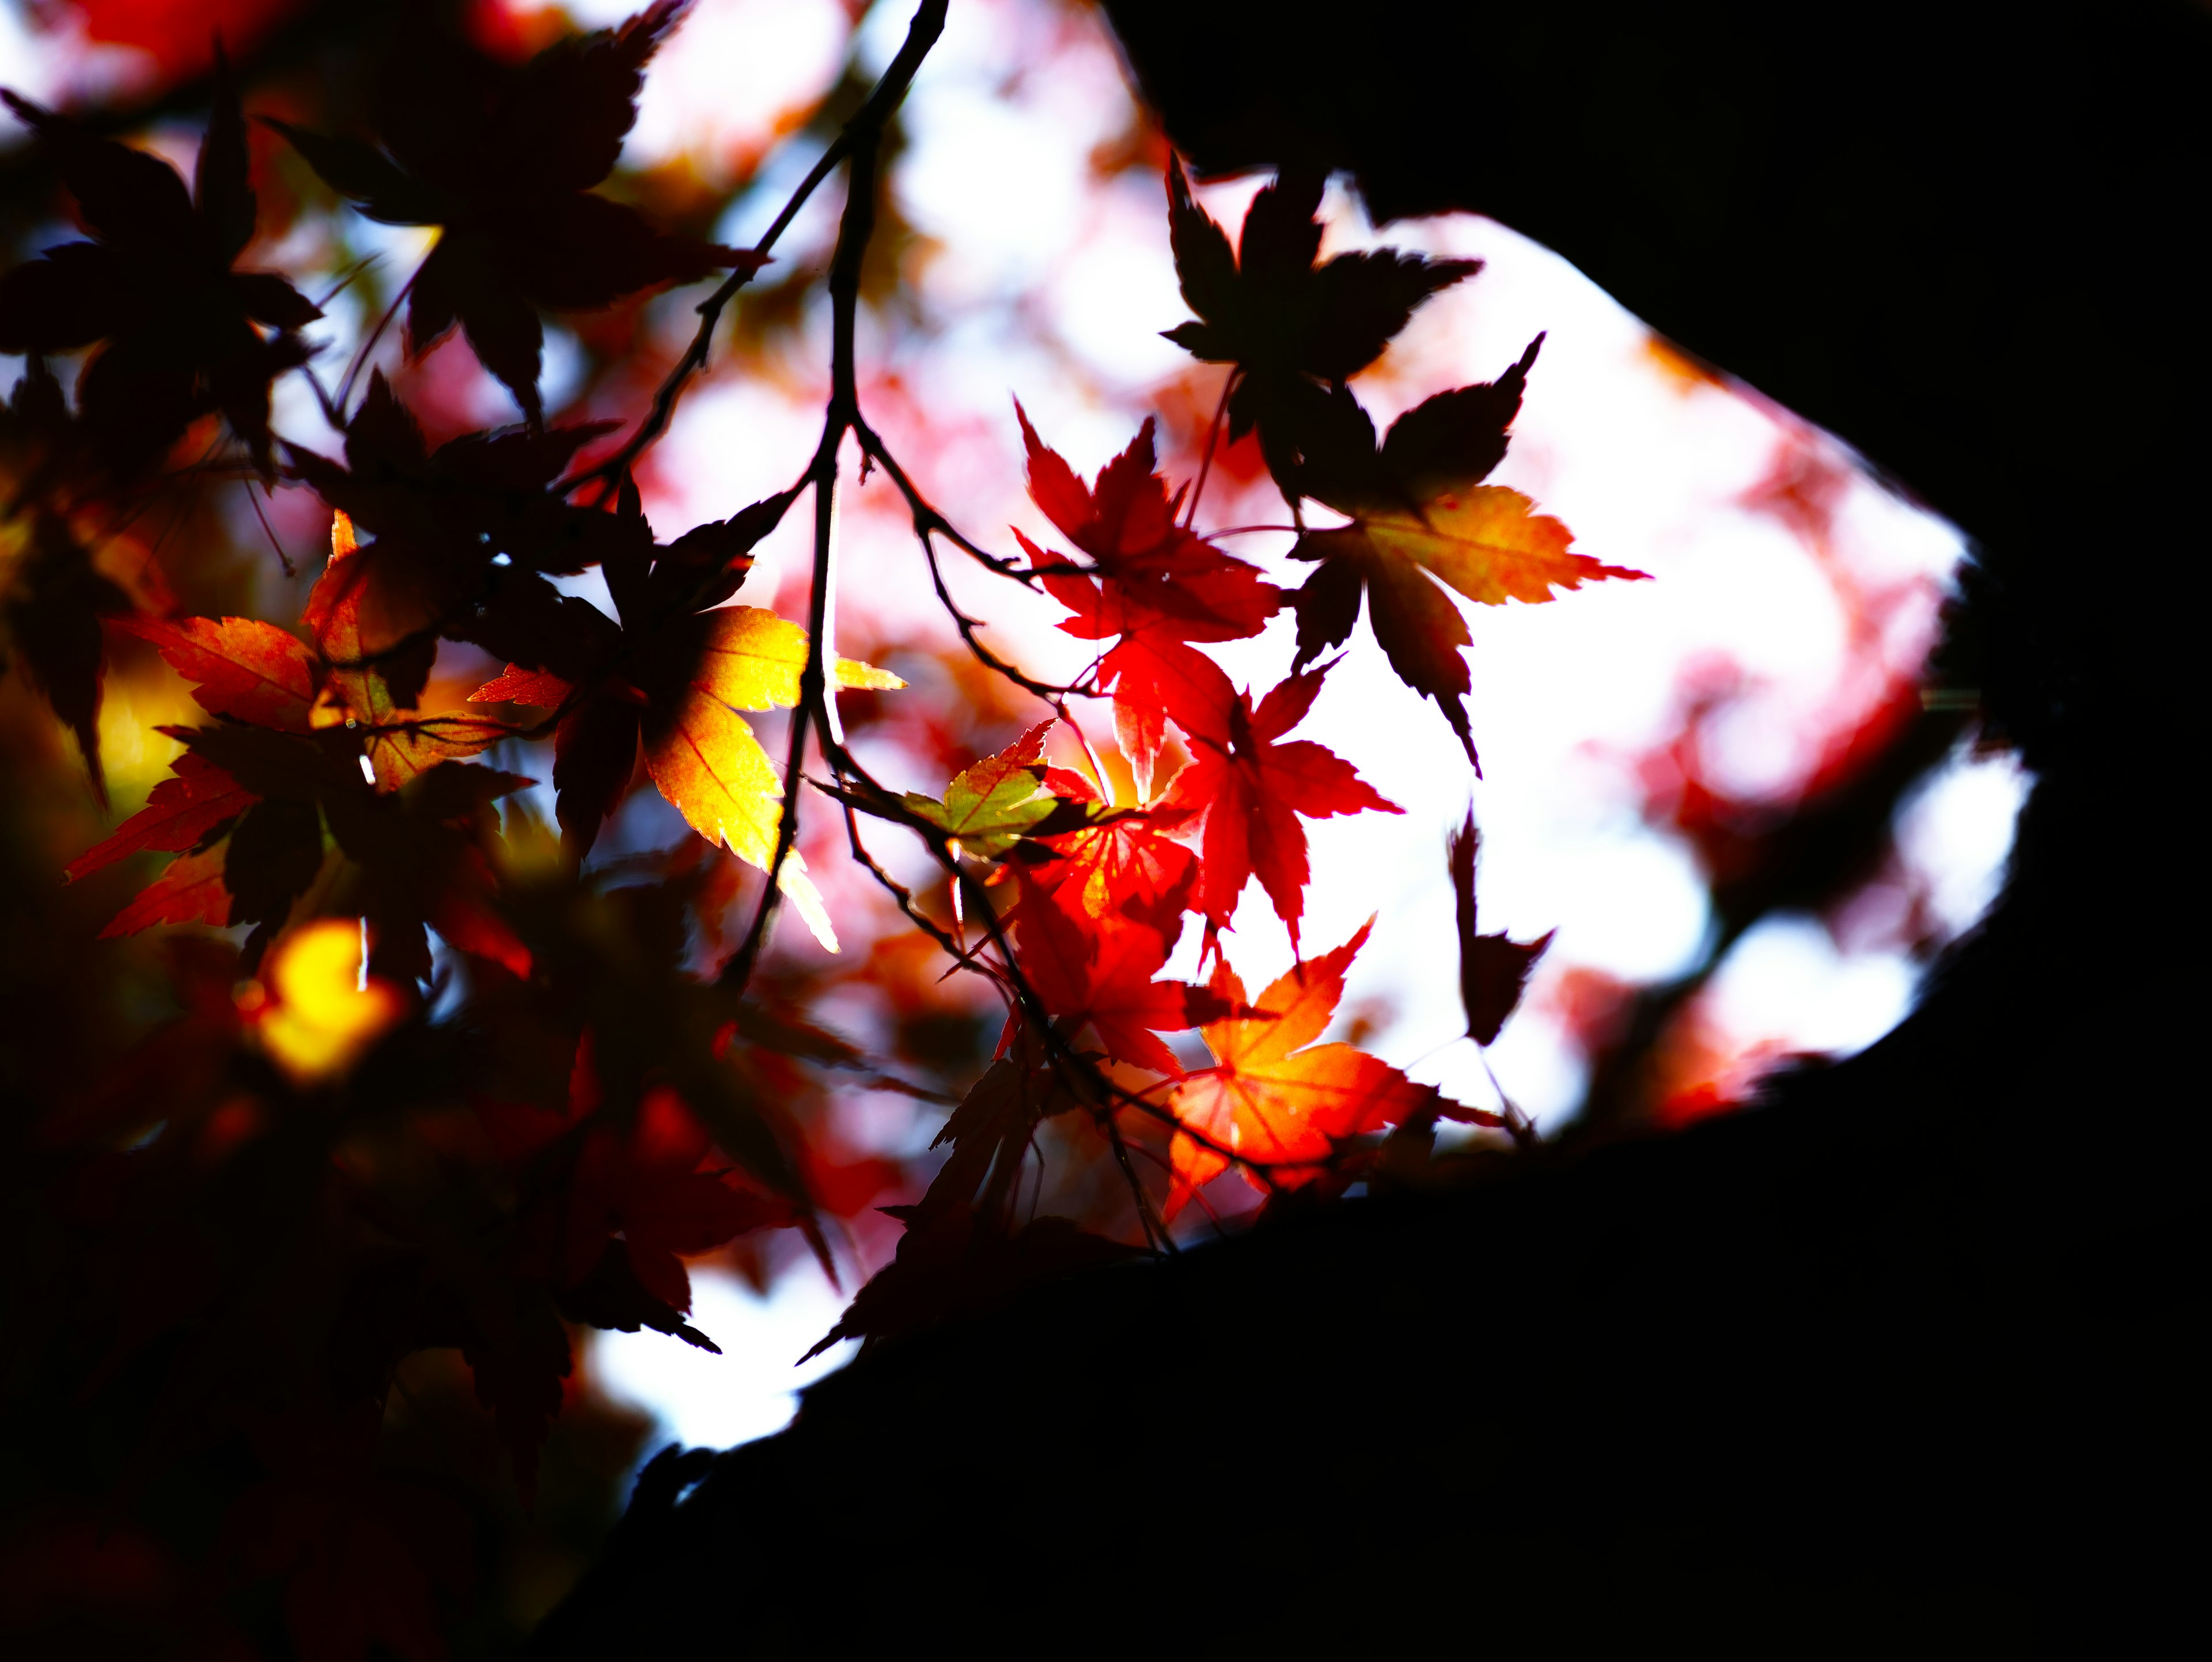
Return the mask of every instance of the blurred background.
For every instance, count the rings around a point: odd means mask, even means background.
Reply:
[[[1363,625],[1302,732],[1343,754],[1405,813],[1316,823],[1305,941],[1322,951],[1378,915],[1340,1014],[1340,1032],[1423,1080],[1487,1106],[1501,1087],[1544,1128],[1683,1123],[1743,1099],[1763,1071],[1863,1049],[1905,1014],[1932,955],[1972,925],[1998,884],[2023,781],[1955,712],[1927,707],[1920,679],[1960,542],[1828,437],[1670,348],[1557,257],[1494,223],[1468,216],[1375,228],[1333,186],[1328,248],[1391,245],[1488,262],[1424,310],[1359,387],[1380,420],[1443,388],[1496,376],[1540,331],[1547,336],[1501,479],[1574,528],[1578,550],[1656,579],[1597,587],[1541,607],[1473,608],[1470,710],[1485,773],[1474,779],[1442,717],[1393,676]],[[1164,215],[1164,142],[1134,100],[1101,15],[1078,0],[959,0],[898,121],[866,292],[862,402],[932,499],[979,543],[1011,551],[1010,526],[1054,545],[1023,490],[1017,395],[1044,438],[1088,475],[1156,416],[1170,477],[1194,474],[1223,377],[1158,338],[1182,318]],[[941,1111],[904,1096],[855,1092],[829,1103],[848,1190],[840,1290],[781,1232],[696,1267],[696,1323],[724,1347],[714,1357],[655,1333],[592,1335],[570,1463],[613,1485],[660,1440],[728,1445],[781,1425],[797,1385],[842,1359],[792,1367],[896,1239],[874,1207],[918,1193]],[[898,45],[911,7],[823,0],[701,0],[656,60],[611,192],[725,244],[754,241]],[[12,2],[0,10],[0,83],[62,107],[96,100],[186,172],[204,114],[210,27],[258,73],[248,111],[344,124],[311,95],[317,53],[357,50],[362,9],[282,0]],[[824,274],[839,205],[825,189],[785,237],[640,479],[663,539],[785,487],[804,469],[828,387]],[[53,1008],[124,888],[60,891],[58,868],[141,803],[177,749],[151,727],[191,715],[188,691],[150,652],[115,649],[100,724],[113,800],[102,812],[69,740],[15,673],[0,680],[10,976],[41,964]],[[965,659],[936,604],[897,496],[879,480],[846,493],[840,650],[896,669],[915,691],[846,706],[864,758],[893,784],[927,789],[1047,713]],[[957,1090],[987,1056],[996,1020],[846,863],[840,829],[817,812],[806,845],[846,947],[831,961],[798,930],[779,935],[773,970],[854,1038]],[[293,618],[328,540],[327,514],[307,490],[227,484],[163,502],[100,551],[100,570],[148,606]],[[369,338],[428,244],[343,210],[272,133],[252,133],[264,238],[244,263],[286,269],[327,313],[314,330],[327,385]],[[555,420],[635,416],[692,332],[696,289],[655,296],[549,330],[544,393]],[[1484,927],[1558,935],[1522,1009],[1485,1061],[1461,1032],[1443,837],[1472,802],[1482,827]],[[409,363],[392,328],[371,353],[440,438],[518,415],[458,337]],[[953,593],[1003,653],[1050,679],[1072,679],[1089,658],[1050,604],[970,567],[949,569]],[[1200,527],[1240,528],[1224,545],[1295,587],[1282,508],[1249,441],[1217,457]],[[521,57],[564,30],[619,23],[629,5],[473,0],[466,25],[486,50]],[[20,188],[23,131],[0,125],[0,230],[17,259],[70,234],[47,194]],[[141,938],[118,1004],[46,1019],[122,1044],[152,1018],[161,945]],[[648,790],[634,795],[592,858],[641,863],[689,837],[675,812]],[[764,548],[742,600],[803,616],[806,527],[795,514]],[[1225,947],[1249,983],[1288,966],[1288,938],[1255,886]],[[1290,616],[1220,654],[1234,680],[1264,691],[1289,667]],[[325,453],[337,446],[304,380],[280,382],[276,430]],[[448,643],[436,681],[457,697],[501,667]],[[1261,179],[1204,183],[1200,199],[1232,230]],[[198,539],[196,593],[165,589],[177,539]],[[906,877],[928,868],[885,832],[880,851]],[[1076,712],[1101,750],[1112,731],[1103,707]],[[1232,1178],[1214,1196],[1225,1215],[1251,1201]],[[732,944],[702,928],[702,963]]]

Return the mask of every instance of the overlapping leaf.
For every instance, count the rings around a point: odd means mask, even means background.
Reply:
[[[1285,495],[1296,495],[1297,461],[1325,384],[1336,387],[1371,363],[1419,306],[1436,293],[1479,271],[1480,261],[1429,259],[1390,250],[1344,253],[1316,265],[1322,232],[1315,217],[1326,180],[1316,171],[1286,169],[1252,200],[1234,253],[1224,230],[1193,199],[1179,163],[1171,161],[1168,179],[1171,240],[1182,293],[1199,320],[1164,332],[1200,360],[1236,365],[1237,380],[1228,411],[1232,438],[1257,428],[1263,454]]]
[[[586,1035],[565,1111],[551,1114],[524,1104],[483,1100],[477,1108],[507,1163],[527,1167],[563,1135],[581,1131],[555,1166],[540,1172],[518,1233],[515,1257],[523,1274],[563,1288],[608,1295],[613,1272],[602,1263],[611,1251],[621,1257],[627,1277],[642,1294],[627,1326],[650,1325],[713,1351],[719,1348],[678,1319],[690,1310],[690,1287],[682,1258],[702,1254],[751,1229],[795,1222],[798,1214],[787,1200],[730,1184],[708,1133],[678,1093],[664,1085],[647,1090],[627,1127],[595,1115],[600,1101]]]
[[[1068,563],[1016,533],[1049,593],[1075,614],[1059,627],[1086,641],[1121,637],[1099,661],[1095,681],[1114,690],[1117,738],[1139,780],[1139,795],[1148,795],[1164,734],[1164,720],[1188,707],[1216,704],[1228,695],[1228,683],[1216,665],[1189,643],[1242,639],[1256,634],[1282,603],[1282,593],[1247,564],[1226,555],[1175,521],[1176,503],[1157,472],[1152,420],[1088,488],[1059,455],[1044,445],[1017,405],[1026,450],[1030,496],[1096,569],[1096,576],[1049,569]]]
[[[981,859],[999,859],[1060,811],[1062,799],[1046,783],[1049,770],[1043,761],[1045,739],[1054,723],[1049,720],[1030,728],[999,752],[974,763],[950,781],[942,801],[914,791],[903,793],[900,801],[909,813],[949,834],[963,852]]]
[[[574,574],[618,553],[629,530],[617,515],[573,505],[555,486],[580,447],[609,428],[591,423],[538,434],[518,428],[467,434],[431,450],[412,415],[377,374],[345,429],[345,465],[287,443],[291,466],[328,504],[348,518],[344,551],[319,581],[303,620],[315,635],[343,630],[349,650],[331,654],[340,663],[373,664],[398,709],[413,707],[427,679],[439,634],[472,640],[501,656],[514,656],[517,642],[556,630],[576,616],[542,574]],[[363,532],[374,537],[354,549],[351,539]]]
[[[1193,741],[1193,762],[1175,778],[1165,805],[1203,816],[1196,904],[1216,926],[1227,926],[1246,882],[1256,874],[1297,945],[1310,869],[1305,834],[1298,817],[1322,818],[1369,810],[1402,813],[1358,777],[1352,765],[1316,742],[1282,739],[1309,711],[1327,673],[1327,666],[1291,677],[1269,691],[1255,709],[1248,691],[1177,716]]]
[[[81,420],[104,465],[125,474],[154,464],[199,414],[218,409],[265,475],[270,469],[270,384],[275,376],[307,361],[307,350],[295,332],[322,314],[281,275],[232,269],[254,234],[257,202],[249,184],[245,131],[235,88],[219,58],[215,111],[201,145],[192,191],[166,161],[94,134],[11,93],[0,94],[52,158],[94,240],[61,244],[0,279],[0,352],[60,352],[105,343],[86,366],[77,389]]]
[[[645,64],[685,9],[680,0],[660,0],[617,30],[561,38],[516,70],[489,62],[426,23],[404,32],[384,70],[376,101],[379,145],[273,122],[331,187],[381,222],[441,227],[438,243],[413,280],[408,320],[409,343],[419,352],[459,323],[483,366],[511,390],[533,428],[543,419],[538,383],[544,338],[538,309],[589,310],[657,283],[695,280],[754,257],[653,228],[635,210],[591,192],[612,170],[634,118]]]
[[[1170,835],[1191,817],[1189,810],[1164,807],[1097,815],[1091,823],[1076,829],[1041,836],[1032,848],[1043,857],[1027,867],[1030,880],[1070,916],[1088,926],[1108,927],[1121,917],[1133,920],[1165,936],[1175,933],[1197,879],[1197,861],[1191,849]],[[1095,794],[1081,778],[1070,776],[1061,788],[1078,801],[1095,801]]]
[[[736,606],[699,612],[681,609],[682,586],[653,581],[672,562],[687,583],[699,581],[690,537],[664,551],[648,570],[652,539],[633,500],[621,519],[630,538],[606,563],[611,590],[623,617],[620,626],[581,602],[568,601],[561,630],[520,643],[536,648],[538,666],[516,665],[471,696],[476,702],[514,702],[562,711],[556,733],[556,811],[567,841],[578,853],[587,850],[629,778],[641,739],[654,784],[699,834],[765,873],[773,864],[783,791],[777,770],[740,713],[795,707],[809,645],[804,630],[758,607]],[[779,885],[824,945],[835,951],[836,932],[795,849],[776,874]],[[888,672],[840,657],[830,670],[835,685],[886,690],[905,685]],[[705,581],[742,580],[744,555],[732,540]],[[772,516],[756,516],[755,537],[773,524]]]
[[[1232,1158],[1265,1169],[1264,1178],[1246,1169],[1255,1187],[1295,1187],[1318,1178],[1344,1141],[1437,1109],[1435,1087],[1413,1084],[1401,1071],[1346,1044],[1316,1044],[1342,996],[1346,970],[1368,938],[1371,919],[1345,946],[1285,972],[1248,1005],[1243,985],[1224,961],[1216,963],[1212,990],[1234,1014],[1205,1025],[1201,1033],[1216,1062],[1210,1069],[1195,1070],[1176,1085],[1169,1102],[1179,1126],[1170,1152],[1173,1180],[1164,1212],[1172,1218],[1198,1189],[1228,1168]]]
[[[1502,458],[1541,336],[1498,382],[1466,387],[1436,396],[1399,418],[1378,447],[1370,420],[1341,388],[1318,405],[1298,475],[1301,491],[1352,517],[1345,527],[1305,532],[1291,552],[1319,567],[1293,599],[1298,618],[1297,668],[1349,636],[1364,591],[1371,627],[1401,679],[1436,701],[1474,763],[1476,752],[1463,701],[1471,682],[1461,650],[1471,642],[1464,621],[1438,581],[1479,604],[1541,603],[1589,581],[1647,575],[1571,551],[1571,533],[1516,490],[1480,484]]]
[[[1087,1025],[1109,1057],[1156,1072],[1180,1075],[1182,1067],[1157,1033],[1186,1029],[1219,1014],[1224,1007],[1206,989],[1155,978],[1164,966],[1171,941],[1146,923],[1119,916],[1101,921],[1073,918],[1049,895],[1022,878],[1023,894],[1013,930],[1018,963],[1048,1012],[1079,1033]]]

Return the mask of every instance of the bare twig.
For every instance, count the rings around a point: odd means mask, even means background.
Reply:
[[[334,399],[325,400],[326,417],[334,411],[338,418],[331,422],[332,427],[343,431],[345,406],[349,403],[356,382],[378,343],[412,289],[422,271],[419,266],[396,294],[387,309],[357,350],[340,382]]]
[[[874,159],[885,126],[943,29],[949,0],[922,0],[911,21],[906,39],[859,112],[844,125],[750,252],[757,258],[732,273],[696,309],[701,320],[690,344],[657,390],[648,412],[626,443],[588,471],[565,483],[572,490],[595,480],[600,484],[602,502],[666,429],[684,386],[707,364],[713,332],[726,307],[752,277],[816,190],[840,164],[866,152],[870,173],[869,208],[872,217]],[[850,223],[852,192],[849,188],[846,226],[840,230],[841,255]]]

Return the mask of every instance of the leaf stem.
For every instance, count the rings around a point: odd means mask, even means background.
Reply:
[[[1185,508],[1184,524],[1186,530],[1194,527],[1199,502],[1206,484],[1228,404],[1240,377],[1241,369],[1232,368],[1227,376],[1212,421],[1209,426],[1200,472]]]

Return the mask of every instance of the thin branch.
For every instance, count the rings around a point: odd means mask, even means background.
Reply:
[[[252,484],[249,481],[246,485],[246,495],[273,551],[276,554],[285,576],[289,579],[296,576],[296,569],[286,552],[253,490]]]
[[[883,468],[905,499],[915,519],[918,535],[926,529],[941,535],[995,574],[1035,589],[1036,577],[1046,575],[1090,575],[1098,568],[1073,563],[1038,568],[987,551],[959,531],[915,485],[876,432],[863,421],[856,420],[854,427],[866,457]]]
[[[917,535],[926,555],[934,592],[974,657],[994,672],[1057,709],[1066,696],[1101,697],[1095,689],[1079,685],[1061,686],[1032,679],[1000,657],[982,642],[977,632],[983,624],[961,611],[949,592],[931,535],[918,526]]]
[[[696,308],[702,320],[686,351],[664,379],[638,429],[621,447],[586,472],[564,483],[569,490],[597,479],[602,484],[602,500],[665,430],[684,387],[708,362],[712,335],[726,307],[750,280],[814,192],[836,167],[866,152],[871,175],[885,125],[903,98],[944,26],[949,0],[922,0],[911,21],[906,39],[866,101],[820,157],[750,252],[756,258],[735,271]],[[844,247],[844,230],[841,228],[840,252]]]
[[[389,307],[355,354],[339,385],[334,400],[327,401],[340,418],[331,424],[342,432],[345,425],[343,418],[345,407],[351,399],[354,387],[369,356],[410,293],[422,270],[419,266],[396,294]]]

